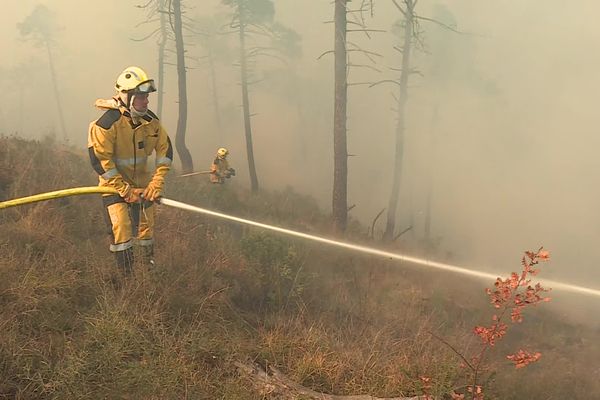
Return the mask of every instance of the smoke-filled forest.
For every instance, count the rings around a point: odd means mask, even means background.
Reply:
[[[600,58],[593,50],[600,37],[596,21],[600,6],[592,1],[475,2],[463,0],[153,0],[82,2],[69,0],[24,0],[4,6],[0,21],[0,92],[0,379],[1,399],[478,399],[586,399],[600,397],[600,276],[595,245],[600,239],[599,176],[597,105]]]

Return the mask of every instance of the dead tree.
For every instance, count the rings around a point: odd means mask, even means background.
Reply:
[[[396,129],[394,166],[390,197],[388,204],[388,211],[384,236],[384,240],[392,240],[394,236],[397,209],[400,191],[404,152],[404,143],[406,112],[406,106],[408,98],[408,83],[411,65],[411,54],[414,36],[415,22],[414,8],[417,0],[404,0],[404,7],[393,0],[394,3],[404,16],[403,27],[404,25],[403,39],[403,43],[401,48],[402,60],[399,83],[398,110]]]
[[[400,76],[398,80],[387,80],[381,82],[392,82],[397,84],[399,88],[397,99],[397,113],[396,136],[393,176],[389,201],[384,240],[390,241],[394,239],[396,216],[401,188],[401,179],[403,170],[404,144],[406,121],[406,109],[408,98],[408,83],[411,75],[419,72],[411,67],[411,57],[414,46],[424,48],[419,32],[420,27],[419,22],[424,21],[430,22],[456,33],[461,33],[452,27],[434,19],[421,16],[416,14],[415,9],[418,0],[391,0],[403,16],[402,25],[402,45],[395,48],[402,53],[402,61],[400,71]]]
[[[68,136],[64,116],[60,93],[54,63],[54,58],[52,50],[56,34],[58,29],[55,22],[53,13],[44,5],[38,5],[28,17],[21,23],[17,25],[22,37],[28,39],[32,39],[36,47],[44,47],[47,53],[49,68],[58,114],[59,121],[63,138],[66,142]]]

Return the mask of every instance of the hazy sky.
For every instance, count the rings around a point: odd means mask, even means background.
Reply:
[[[524,1],[420,0],[420,15],[434,16],[443,4],[464,34],[451,33],[424,22],[422,28],[427,52],[416,54],[415,65],[423,74],[412,79],[407,117],[406,152],[398,227],[414,226],[397,250],[411,250],[422,237],[428,187],[432,188],[432,235],[441,239],[438,257],[447,256],[450,262],[505,271],[517,268],[522,251],[544,245],[555,257],[545,276],[600,287],[600,258],[594,248],[600,241],[600,171],[597,99],[600,92],[600,56],[596,49],[600,36],[597,20],[600,4],[596,1],[530,0]],[[53,51],[70,141],[84,152],[88,123],[100,115],[92,106],[95,98],[112,96],[114,79],[127,65],[139,65],[156,75],[156,41],[132,42],[154,28],[136,25],[145,18],[136,1],[22,0],[4,5],[0,20],[1,75],[0,132],[37,138],[59,127],[45,51],[21,40],[16,26],[40,3],[52,9],[61,28]],[[285,78],[264,81],[252,89],[254,136],[259,179],[265,188],[275,189],[290,185],[317,198],[325,210],[330,206],[332,170],[333,57],[316,58],[333,47],[333,6],[329,0],[275,0],[278,21],[296,30],[302,37],[302,57],[286,67],[268,60],[258,66]],[[393,156],[395,117],[393,100],[394,84],[374,87],[354,86],[349,89],[349,152],[357,155],[349,160],[349,204],[356,204],[350,215],[368,224],[388,201]],[[231,147],[232,161],[239,173],[234,184],[247,185],[237,69],[232,62],[218,64],[218,87],[225,128],[219,133],[215,122],[207,68],[190,58],[188,140],[197,168],[203,170],[218,146]],[[374,18],[366,19],[370,27],[388,32],[372,34],[370,41],[362,34],[352,33],[352,40],[364,48],[383,54],[376,67],[381,73],[365,68],[351,70],[350,81],[360,82],[394,78],[400,55],[391,48],[400,41],[390,31],[399,15],[389,0],[375,0]],[[174,137],[177,115],[175,69],[168,67],[163,122]],[[217,0],[187,1],[189,17],[212,16],[228,12]],[[205,51],[198,45],[188,48],[189,57],[202,57]],[[356,56],[356,63],[366,64],[366,59]]]

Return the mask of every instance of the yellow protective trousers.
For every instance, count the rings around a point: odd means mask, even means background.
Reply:
[[[150,248],[153,246],[154,214],[155,207],[153,207],[151,202],[135,203],[128,204],[118,195],[103,196],[103,201],[106,208],[112,241],[110,248],[110,252],[117,252],[126,250],[132,247],[134,243],[140,246]]]

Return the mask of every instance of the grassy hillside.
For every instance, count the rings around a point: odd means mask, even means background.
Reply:
[[[157,214],[157,268],[151,272],[138,267],[136,278],[125,280],[116,274],[99,196],[82,196],[0,210],[0,399],[276,399],[278,395],[259,392],[235,364],[239,362],[275,366],[296,382],[317,391],[342,395],[369,394],[382,397],[423,395],[423,377],[431,378],[430,393],[441,398],[462,383],[463,371],[456,353],[429,333],[434,333],[466,355],[478,342],[471,332],[474,325],[488,323],[492,310],[479,282],[424,270],[381,259],[333,249],[162,206]],[[600,331],[581,325],[568,324],[543,306],[526,314],[524,323],[512,330],[490,355],[490,364],[499,372],[486,382],[486,399],[589,399],[591,393],[600,394]],[[39,142],[0,137],[0,201],[67,187],[96,185],[96,178],[82,150],[63,147],[49,140]],[[320,234],[328,234],[328,218],[311,199],[288,190],[257,195],[206,184],[204,177],[179,180],[172,175],[166,192],[169,198],[261,221]],[[531,347],[543,353],[541,361],[523,370],[513,370],[503,356],[519,347]],[[367,243],[366,229],[353,222],[349,238]],[[521,255],[515,254],[515,270]]]

